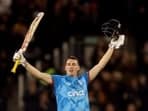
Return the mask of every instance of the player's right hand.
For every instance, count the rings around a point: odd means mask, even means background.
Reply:
[[[16,62],[18,59],[19,63],[20,64],[24,66],[26,61],[26,60],[23,55],[23,52],[20,48],[20,50],[14,53],[13,57],[13,61]]]

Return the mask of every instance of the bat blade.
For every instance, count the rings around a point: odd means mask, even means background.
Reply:
[[[44,15],[44,13],[43,12],[39,12],[35,18],[32,22],[27,33],[26,34],[25,38],[21,47],[21,48],[23,51],[24,52],[25,52],[34,34],[36,29],[37,29],[38,26],[40,22]]]
[[[39,12],[32,22],[30,26],[28,31],[27,32],[21,47],[20,49],[24,52],[25,52],[34,34],[36,29],[37,29],[38,26],[40,22],[44,15],[44,12]],[[13,64],[13,68],[11,70],[12,73],[16,73],[16,70],[20,62],[20,60],[16,60],[14,66]]]

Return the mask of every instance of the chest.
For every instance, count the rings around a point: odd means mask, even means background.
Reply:
[[[74,80],[68,79],[61,79],[61,81],[59,83],[57,89],[56,87],[56,91],[57,95],[60,95],[64,97],[64,96],[67,97],[65,96],[72,97],[78,97],[88,95],[86,94],[87,90],[87,85],[85,81],[85,79],[81,78],[79,79],[72,79]]]

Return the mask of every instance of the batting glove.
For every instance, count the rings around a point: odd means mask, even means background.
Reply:
[[[23,52],[20,48],[20,50],[16,52],[15,53],[13,57],[13,60],[14,62],[18,60],[20,62],[18,63],[25,67],[26,60],[24,56],[23,57]]]
[[[110,41],[109,46],[111,48],[117,49],[121,47],[120,46],[124,45],[125,39],[125,35],[119,35],[119,37],[116,41],[114,38]]]

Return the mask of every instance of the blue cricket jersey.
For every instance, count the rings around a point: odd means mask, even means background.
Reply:
[[[58,111],[89,111],[89,107],[88,92],[87,86],[88,84],[88,73],[84,73],[77,77],[68,76],[68,75],[63,76],[59,75],[52,75],[53,80],[54,84],[54,92],[56,96],[57,106]]]

